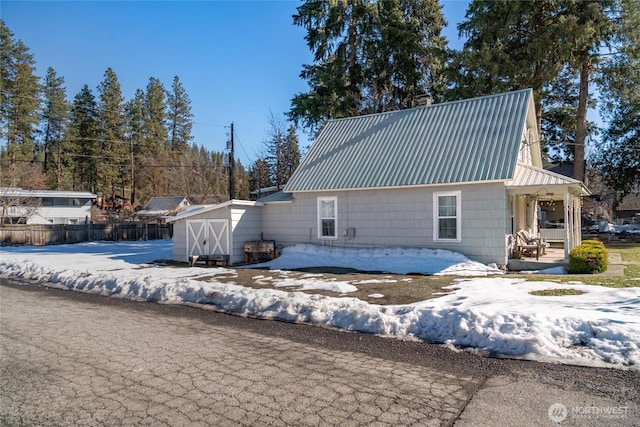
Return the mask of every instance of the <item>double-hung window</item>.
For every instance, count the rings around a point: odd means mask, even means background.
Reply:
[[[337,239],[337,197],[318,197],[318,239]]]
[[[433,194],[434,217],[434,241],[452,241],[461,242],[461,191],[453,191],[451,192],[437,192]]]

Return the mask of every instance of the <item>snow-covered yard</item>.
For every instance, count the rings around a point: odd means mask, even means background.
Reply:
[[[613,289],[574,283],[567,284],[511,278],[492,267],[472,262],[460,254],[447,251],[398,249],[331,249],[304,245],[285,250],[282,256],[268,264],[273,269],[288,269],[320,265],[402,273],[453,274],[464,277],[452,278],[451,292],[440,297],[406,305],[378,305],[348,296],[364,282],[340,282],[324,280],[322,275],[310,274],[298,278],[273,280],[257,276],[253,280],[272,283],[273,288],[256,289],[228,282],[238,274],[235,269],[215,268],[175,268],[151,263],[155,260],[172,258],[172,241],[148,241],[144,242],[99,242],[55,246],[3,247],[0,251],[0,277],[15,277],[42,282],[49,286],[115,297],[175,304],[188,304],[240,315],[307,323],[386,336],[440,343],[481,354],[566,363],[640,369],[640,288]],[[579,295],[551,296],[533,296],[530,291],[568,288],[585,292]],[[335,297],[304,293],[304,289],[322,289],[336,292]]]

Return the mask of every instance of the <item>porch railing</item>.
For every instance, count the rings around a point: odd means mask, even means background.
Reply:
[[[539,229],[540,237],[545,239],[548,242],[564,242],[565,238],[565,234],[566,230],[562,228],[555,228],[551,229]]]

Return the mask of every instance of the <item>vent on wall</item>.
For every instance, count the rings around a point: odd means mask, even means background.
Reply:
[[[347,239],[354,239],[356,235],[356,231],[355,227],[349,227],[351,228],[347,228],[345,232],[345,235]]]

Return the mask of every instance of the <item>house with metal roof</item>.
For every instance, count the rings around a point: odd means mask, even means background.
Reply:
[[[532,90],[512,92],[453,102],[328,121],[283,190],[261,199],[251,207],[251,219],[243,222],[239,216],[224,227],[227,233],[241,232],[285,246],[301,243],[353,247],[383,247],[388,246],[441,248],[459,252],[479,262],[507,265],[513,249],[513,236],[522,229],[535,236],[539,236],[537,206],[541,200],[563,201],[565,227],[561,237],[567,259],[569,251],[580,243],[580,197],[589,193],[581,182],[544,170]],[[207,241],[207,214],[201,211],[193,219],[200,222],[179,227],[187,233],[174,257],[185,260],[194,244],[188,242],[189,229],[192,241]],[[209,215],[234,208],[235,201],[225,206],[211,207]],[[230,241],[231,237],[221,238],[213,228],[216,241]]]
[[[262,225],[266,239],[273,239],[286,246],[300,242],[345,246],[393,246],[441,248],[460,252],[477,261],[507,266],[511,250],[511,237],[521,228],[538,237],[537,203],[556,199],[563,202],[565,228],[559,237],[564,244],[566,259],[571,249],[580,244],[580,198],[589,192],[581,182],[543,169],[541,151],[532,90],[512,92],[391,112],[331,120],[324,127],[284,189],[284,193],[263,200]]]
[[[151,221],[164,220],[166,216],[173,216],[180,212],[192,204],[185,196],[175,196],[173,197],[152,197],[143,207],[143,208],[135,213],[135,217],[142,220]]]

